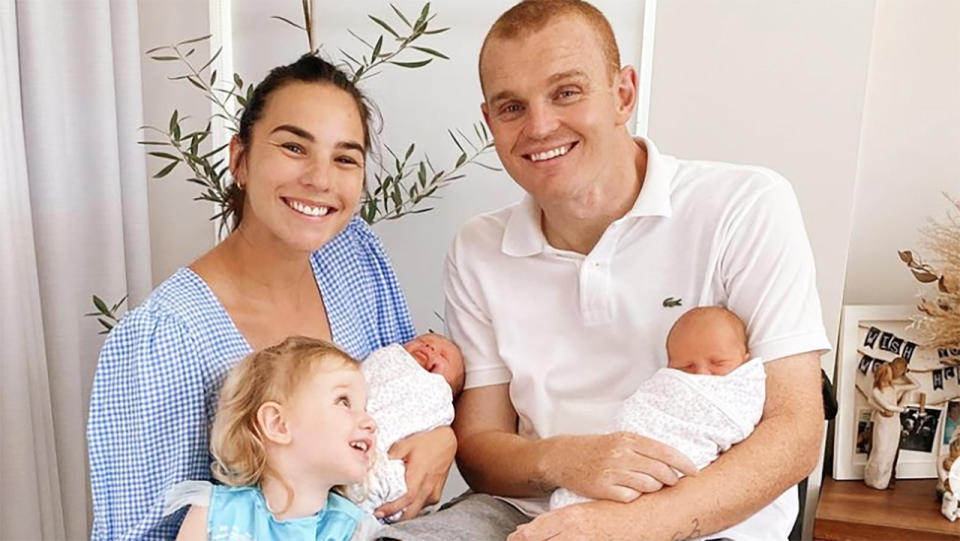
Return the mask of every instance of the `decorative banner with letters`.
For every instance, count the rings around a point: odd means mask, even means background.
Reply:
[[[876,327],[871,326],[868,329],[866,337],[863,345],[868,348],[875,348],[889,352],[902,357],[909,362],[917,348],[917,344],[913,342],[897,336],[893,332],[882,331]]]

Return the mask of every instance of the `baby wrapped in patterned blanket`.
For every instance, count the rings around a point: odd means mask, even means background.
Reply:
[[[371,513],[384,504],[395,500],[406,494],[405,467],[402,460],[389,458],[388,451],[393,444],[411,435],[451,424],[454,417],[453,401],[464,386],[464,364],[459,348],[447,338],[433,332],[420,336],[403,345],[393,344],[379,349],[370,354],[360,366],[368,386],[367,411],[377,423],[377,429],[371,469],[365,481],[347,487],[347,496],[363,509]],[[385,519],[390,522],[400,517],[398,513]]]
[[[667,444],[687,455],[699,470],[713,462],[722,453],[751,434],[762,414],[765,398],[765,372],[761,359],[749,357],[745,325],[733,312],[721,307],[701,307],[690,310],[675,322],[667,338],[668,367],[661,369],[639,386],[638,390],[625,401],[614,422],[614,430],[632,432]],[[591,500],[561,487],[552,494],[549,506],[553,509]]]

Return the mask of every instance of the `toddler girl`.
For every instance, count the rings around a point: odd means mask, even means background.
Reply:
[[[214,458],[213,475],[223,486],[201,481],[188,481],[177,484],[167,493],[165,514],[190,505],[177,539],[225,541],[291,539],[355,540],[367,538],[378,525],[374,519],[335,491],[339,486],[363,480],[370,466],[371,451],[374,446],[375,423],[366,412],[366,386],[358,362],[327,342],[304,337],[290,337],[278,345],[250,354],[232,370],[222,388],[218,408],[211,431],[211,452]]]

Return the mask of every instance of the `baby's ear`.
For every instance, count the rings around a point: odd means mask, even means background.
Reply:
[[[257,411],[257,423],[265,439],[275,443],[284,445],[288,444],[292,441],[292,437],[284,415],[283,407],[276,402],[268,401],[261,405]]]

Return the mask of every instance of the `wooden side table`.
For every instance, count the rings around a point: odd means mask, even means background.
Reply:
[[[951,522],[941,515],[935,491],[937,479],[907,480],[897,480],[894,489],[880,491],[868,487],[861,481],[837,481],[827,478],[822,485],[814,524],[814,539],[825,541],[914,541],[960,540],[960,521]]]

